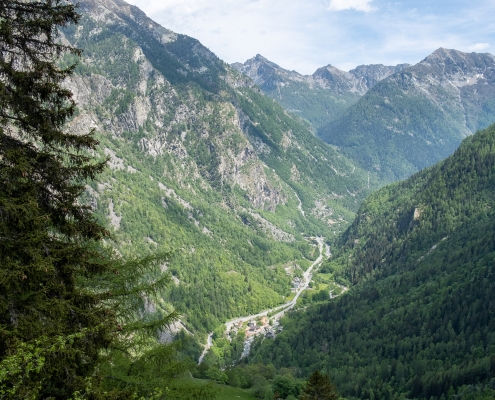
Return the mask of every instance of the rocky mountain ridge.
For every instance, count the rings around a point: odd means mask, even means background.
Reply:
[[[317,69],[311,76],[316,83],[329,90],[332,90],[340,94],[344,94],[347,92],[355,93],[361,96],[365,94],[370,89],[380,81],[393,74],[409,67],[409,64],[400,64],[396,66],[387,66],[380,64],[372,64],[370,65],[361,65],[347,72],[341,70],[331,65]]]
[[[326,66],[319,68],[311,75],[303,75],[295,71],[290,71],[283,68],[272,62],[259,54],[243,63],[233,63],[232,66],[240,72],[252,79],[255,84],[261,87],[263,91],[273,89],[278,85],[283,86],[287,84],[287,81],[304,82],[310,87],[318,86],[325,89],[332,90],[336,93],[341,94],[355,93],[359,95],[363,95],[378,82],[395,73],[403,70],[409,67],[409,64],[400,64],[396,66],[386,66],[381,64],[361,65],[347,72],[339,69],[330,64]]]
[[[485,119],[487,115],[480,115],[480,112],[472,112],[470,108],[482,105],[495,98],[495,56],[488,53],[465,53],[455,50],[440,48],[411,69],[413,79],[415,79],[419,88],[427,91],[432,99],[439,101],[443,98],[436,94],[435,86],[441,86],[445,91],[450,92],[452,97],[460,100],[461,111],[465,119],[465,126],[472,133],[480,129],[485,128],[487,124],[494,121]]]
[[[336,119],[320,129],[318,133],[324,140],[341,148],[343,152],[356,161],[364,168],[376,170],[381,176],[390,181],[404,178],[421,169],[433,164],[451,154],[465,137],[495,121],[495,57],[489,54],[468,53],[440,48],[417,64],[383,79]]]
[[[407,68],[409,64],[401,64],[396,66],[372,65],[361,65],[348,72],[343,71],[331,65],[319,68],[311,75],[303,75],[293,71],[286,70],[259,54],[243,63],[237,63],[231,64],[235,69],[249,77],[259,86],[264,93],[275,99],[282,105],[312,123],[315,128],[335,118],[349,106],[354,103],[378,82],[392,74]]]

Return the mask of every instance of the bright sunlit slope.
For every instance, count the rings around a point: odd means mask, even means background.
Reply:
[[[348,225],[363,198],[378,182],[374,180],[368,185],[367,174],[335,149],[314,136],[306,124],[290,116],[275,102],[261,93],[251,81],[223,62],[195,39],[175,33],[154,23],[138,9],[120,0],[80,1],[81,25],[64,32],[64,39],[84,50],[83,57],[68,87],[73,91],[80,110],[70,127],[76,132],[84,132],[94,126],[103,144],[99,156],[109,158],[109,168],[98,181],[89,185],[86,198],[118,238],[120,254],[145,254],[173,250],[172,259],[164,268],[172,272],[175,284],[163,296],[163,305],[150,304],[150,308],[175,306],[182,315],[182,323],[191,331],[207,332],[232,317],[249,314],[280,303],[290,291],[290,279],[284,268],[295,263],[307,263],[318,255],[303,236],[320,235],[332,237]]]

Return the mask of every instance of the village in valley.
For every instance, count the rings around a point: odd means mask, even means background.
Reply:
[[[282,311],[274,315],[270,318],[266,315],[258,316],[247,321],[243,320],[240,320],[228,326],[227,336],[230,341],[237,336],[240,332],[244,332],[244,347],[241,359],[248,356],[255,337],[262,336],[269,339],[274,339],[277,333],[281,332],[283,328],[280,324],[279,320],[283,315],[285,310]],[[292,285],[291,292],[296,294],[303,283],[302,277],[296,276],[292,281]],[[287,275],[292,275],[288,270]],[[296,264],[295,268],[299,268]]]
[[[264,316],[257,319],[251,319],[244,328],[244,322],[240,321],[235,325],[234,325],[230,331],[230,336],[235,337],[239,331],[244,330],[246,339],[255,336],[262,334],[268,338],[274,338],[276,334],[278,326],[278,331],[281,331],[282,329],[279,325],[278,321],[274,321],[270,323],[268,316]]]

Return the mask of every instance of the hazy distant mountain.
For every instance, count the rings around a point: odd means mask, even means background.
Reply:
[[[440,48],[418,64],[394,74],[376,84],[358,101],[337,118],[319,130],[319,134],[324,140],[341,148],[343,152],[367,169],[379,172],[384,179],[393,180],[403,178],[450,155],[457,147],[463,138],[495,121],[495,57],[489,54],[468,53]]]
[[[378,82],[386,77],[407,67],[407,63],[394,67],[380,65],[364,65],[348,72],[343,71],[330,65],[319,68],[313,75],[302,75],[294,71],[287,71],[259,54],[243,63],[234,63],[232,66],[252,79],[261,89],[264,93],[277,100],[281,105],[311,122],[317,128],[334,119],[348,107],[353,104],[372,87]]]

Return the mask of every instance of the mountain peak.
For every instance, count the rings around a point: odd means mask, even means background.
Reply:
[[[489,53],[478,53],[474,52],[468,53],[453,49],[448,49],[440,47],[424,59],[423,61],[427,60],[438,59],[438,58],[443,59],[450,59],[454,60],[458,59],[475,58],[480,58],[487,57],[491,59],[495,59],[495,57]]]
[[[452,49],[447,49],[441,47],[428,56],[418,64],[419,68],[429,67],[432,73],[439,75],[444,74],[449,80],[463,76],[472,76],[479,75],[480,78],[488,69],[492,69],[495,62],[495,57],[488,53],[467,53]]]
[[[320,78],[329,81],[334,81],[338,77],[346,79],[352,78],[350,74],[330,64],[326,66],[318,68],[313,74],[312,77],[316,79]]]
[[[450,58],[459,56],[463,56],[467,54],[457,50],[453,49],[449,49],[441,47],[440,47],[428,56],[425,59],[438,57],[441,58]]]
[[[273,79],[277,80],[276,75],[290,75],[291,73],[285,70],[275,63],[269,60],[260,54],[255,54],[257,55],[247,60],[243,63],[235,63],[231,64],[232,67],[251,78],[255,83],[261,87],[267,82],[272,83]]]
[[[263,61],[270,62],[267,58],[258,53],[257,53],[255,57],[251,58],[259,61]]]
[[[141,10],[137,7],[129,4],[122,0],[80,0],[79,6],[82,13],[92,17],[97,21],[103,22],[107,25],[126,25],[132,21],[136,26],[147,30],[158,40],[163,44],[176,41],[178,36],[175,32],[163,27],[159,24],[152,20]]]

